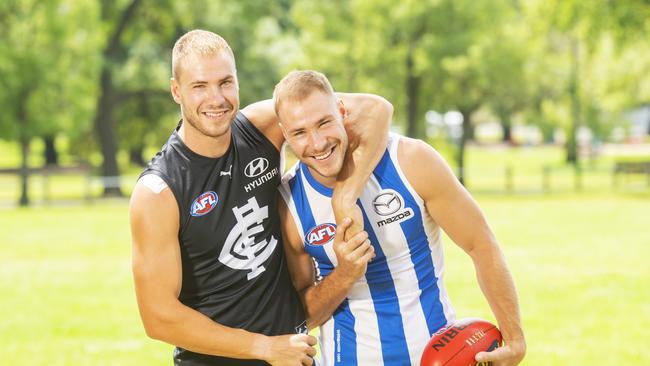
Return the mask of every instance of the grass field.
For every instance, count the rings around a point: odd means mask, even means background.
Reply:
[[[600,364],[617,365],[650,364],[650,355],[644,351],[650,342],[646,324],[650,314],[650,270],[647,263],[650,258],[650,232],[646,229],[650,201],[646,197],[611,195],[514,196],[477,196],[501,242],[517,282],[529,347],[524,365],[579,365]],[[139,321],[130,273],[130,249],[126,201],[110,201],[87,205],[41,207],[22,209],[0,210],[0,294],[0,338],[5,360],[14,365],[171,365],[171,347],[146,338]],[[459,317],[477,316],[492,319],[491,314],[477,287],[470,260],[446,239],[447,285]]]
[[[505,149],[472,146],[468,152],[468,182],[494,229],[506,254],[518,286],[529,350],[523,365],[650,365],[650,355],[644,352],[650,342],[647,324],[650,314],[650,232],[647,228],[650,209],[650,190],[643,176],[625,180],[620,188],[612,189],[611,165],[618,155],[606,154],[592,164],[584,164],[583,191],[574,191],[573,170],[562,165],[562,149],[555,147]],[[19,192],[18,177],[0,176],[0,347],[4,351],[2,365],[170,365],[172,347],[146,338],[140,322],[134,296],[130,268],[130,243],[126,200],[95,200],[86,204],[82,199],[87,188],[96,196],[101,187],[78,176],[59,176],[50,178],[49,189],[54,205],[43,204],[44,182],[38,175],[30,179],[30,196],[36,204],[29,208],[14,208]],[[459,317],[481,317],[494,320],[477,286],[471,260],[446,239],[446,284]],[[15,146],[0,141],[0,167],[15,166],[19,160]],[[131,167],[124,172],[123,187],[127,194],[139,169]],[[551,194],[543,194],[542,168],[550,167]],[[505,171],[509,166],[511,170],[514,195],[505,195],[507,185]],[[39,166],[39,157],[31,157],[32,164]]]

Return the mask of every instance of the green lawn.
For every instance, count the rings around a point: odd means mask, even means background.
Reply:
[[[563,153],[559,147],[514,148],[470,146],[467,157],[467,181],[492,225],[503,247],[518,285],[529,349],[524,365],[650,364],[650,355],[643,352],[650,340],[645,324],[650,317],[650,232],[647,228],[650,205],[650,190],[644,176],[623,179],[620,188],[612,189],[611,162],[618,157],[606,155],[593,163],[583,165],[583,191],[574,192],[573,170],[562,165]],[[50,178],[49,189],[54,205],[43,205],[45,181],[37,175],[30,180],[30,196],[36,204],[28,209],[13,209],[19,193],[18,177],[0,175],[0,342],[11,365],[170,365],[172,347],[147,339],[141,326],[134,297],[130,269],[130,245],[126,200],[83,202],[87,189],[96,197],[101,188],[96,180],[90,186],[82,176],[55,176]],[[447,239],[447,286],[459,317],[482,317],[493,320],[488,307],[478,289],[470,259]],[[0,141],[0,167],[14,166],[19,162],[15,145]],[[125,193],[130,191],[140,168],[128,167],[122,180]],[[542,168],[549,165],[549,182],[552,194],[543,194]],[[513,195],[506,195],[506,168],[511,169]],[[29,164],[39,165],[39,156],[32,156]]]
[[[619,195],[509,196],[477,196],[501,242],[517,282],[530,351],[523,365],[650,364],[650,356],[643,351],[650,342],[646,324],[650,314],[650,270],[647,262],[650,257],[650,234],[646,228],[650,200],[640,197]],[[112,201],[85,205],[38,207],[27,209],[0,210],[0,294],[0,343],[14,365],[171,365],[171,347],[146,338],[139,321],[130,273],[130,250],[126,202]],[[447,286],[459,317],[477,316],[492,319],[490,312],[477,287],[469,258],[447,240]]]
[[[71,207],[39,208],[12,210],[0,210],[0,272],[2,280],[0,284],[0,318],[0,343],[12,365],[139,365],[170,364],[170,347],[147,339],[139,323],[130,272],[130,246],[126,202]]]
[[[647,222],[650,200],[635,197],[593,196],[538,197],[519,198],[490,196],[478,198],[506,254],[518,287],[529,349],[524,365],[587,365],[594,364],[617,365],[650,364],[650,356],[642,351],[650,341],[646,322],[650,315],[650,268],[647,264],[650,254],[650,234],[647,229]],[[469,258],[452,245],[447,245],[447,283],[460,317],[478,315],[491,319],[487,305],[476,287]]]

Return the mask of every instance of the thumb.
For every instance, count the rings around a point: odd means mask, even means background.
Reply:
[[[317,338],[313,337],[315,336],[308,335],[307,341],[308,345],[313,346],[315,346],[317,343]]]
[[[500,347],[490,352],[486,352],[484,351],[480,352],[475,355],[475,360],[479,363],[494,361],[499,361],[507,358],[508,351],[507,347]]]
[[[352,219],[348,217],[345,217],[340,224],[337,224],[336,231],[335,235],[339,242],[345,241],[344,240],[346,231],[348,230],[352,223]]]

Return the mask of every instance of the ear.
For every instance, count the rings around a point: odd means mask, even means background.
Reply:
[[[346,109],[342,99],[338,99],[337,103],[337,107],[343,121],[348,117],[348,113],[347,109]]]
[[[287,141],[288,141],[287,134],[287,132],[285,128],[280,121],[279,123],[278,121],[278,124],[281,130],[284,137],[284,140]]]
[[[171,79],[170,77],[170,90],[174,100],[177,104],[181,104],[180,92],[179,87],[180,89],[180,86],[177,80],[172,77]]]

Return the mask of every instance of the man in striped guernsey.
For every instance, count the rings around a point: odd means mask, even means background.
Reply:
[[[515,287],[500,249],[479,208],[466,190],[459,183],[441,156],[426,143],[394,134],[390,138],[383,157],[371,176],[358,200],[367,237],[358,235],[346,242],[341,239],[351,223],[347,218],[337,228],[330,204],[332,190],[348,150],[357,141],[349,141],[342,124],[346,112],[341,100],[337,101],[331,86],[323,74],[311,71],[293,71],[276,86],[274,94],[275,106],[284,136],[300,161],[284,177],[280,188],[282,199],[279,206],[289,270],[305,307],[308,327],[320,326],[321,365],[418,365],[422,352],[432,333],[453,320],[454,314],[443,280],[443,250],[441,242],[441,228],[472,258],[481,288],[494,313],[505,340],[505,346],[494,351],[478,353],[478,362],[493,361],[495,365],[517,365],[525,354],[525,344]]]

